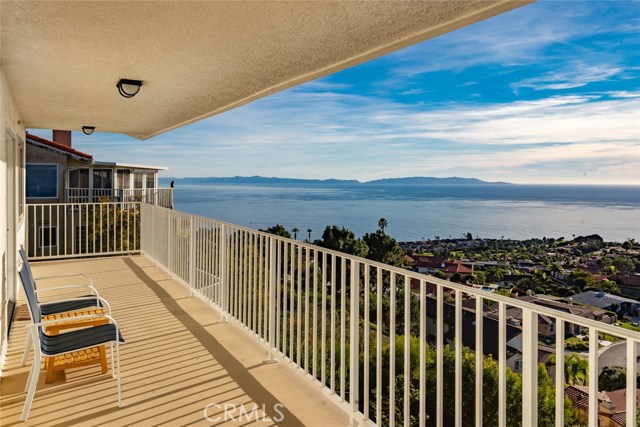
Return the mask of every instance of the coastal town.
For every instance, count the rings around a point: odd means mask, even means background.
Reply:
[[[606,242],[598,235],[558,238],[531,239],[523,241],[503,239],[475,239],[468,233],[460,239],[441,239],[413,242],[403,242],[398,245],[406,254],[402,260],[407,268],[489,292],[493,292],[545,307],[639,332],[640,310],[640,244],[631,238],[622,243]],[[598,338],[600,349],[598,360],[599,374],[598,410],[600,419],[613,426],[623,426],[626,411],[624,342],[613,336],[601,333]],[[588,337],[586,329],[577,325],[566,323],[564,333],[566,360],[584,374],[568,378],[565,394],[577,416],[576,423],[580,425],[580,418],[588,406],[588,388],[586,384]],[[522,311],[515,308],[507,308],[507,364],[513,372],[522,372]],[[555,322],[547,316],[538,316],[538,360],[543,363],[551,376],[555,370]],[[484,306],[484,318],[485,336],[494,337],[484,341],[483,351],[487,357],[496,354],[495,338],[498,326],[498,313],[496,307]],[[475,304],[470,300],[463,312],[463,343],[474,350],[475,344],[473,332],[475,317]],[[445,302],[445,322],[448,328],[454,328],[452,316],[447,316],[447,310],[453,312],[454,304]],[[431,296],[430,301],[435,312],[435,299]],[[414,289],[419,289],[420,283],[412,283]]]

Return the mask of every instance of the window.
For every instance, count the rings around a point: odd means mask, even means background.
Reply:
[[[117,174],[118,188],[123,189],[129,189],[130,187],[130,170],[126,169],[117,169]]]
[[[69,188],[89,188],[89,171],[86,167],[82,169],[75,169],[69,171]]]
[[[139,189],[143,188],[144,176],[145,174],[142,172],[135,172],[134,175],[134,189]]]
[[[520,372],[521,370],[521,362],[520,360],[516,360],[515,363],[515,370],[516,372]]]
[[[26,164],[26,198],[58,198],[58,164]]]
[[[38,248],[53,247],[57,246],[57,226],[39,226],[38,243]]]
[[[112,171],[109,169],[93,169],[93,189],[112,189]]]
[[[155,188],[155,173],[151,172],[147,172],[146,177],[146,188]]]

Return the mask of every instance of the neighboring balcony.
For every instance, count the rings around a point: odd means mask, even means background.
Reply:
[[[66,188],[66,203],[95,203],[103,201],[118,202],[140,202],[147,203],[167,208],[173,208],[173,188],[156,188],[134,189],[110,189],[88,188]]]
[[[615,418],[635,426],[637,353],[640,334],[611,325],[297,241],[146,203],[116,203],[39,205],[27,214],[28,250],[31,260],[39,260],[127,254],[131,257],[35,264],[33,268],[95,275],[115,313],[125,321],[122,328],[128,342],[123,351],[124,402],[129,405],[119,411],[114,405],[115,387],[108,377],[96,377],[100,382],[98,406],[78,403],[75,396],[91,392],[96,376],[70,374],[74,381],[36,396],[33,411],[46,407],[40,414],[44,421],[59,409],[71,421],[79,421],[64,411],[79,404],[82,421],[109,416],[131,425],[148,417],[168,417],[179,425],[205,423],[202,412],[207,403],[220,404],[220,399],[241,399],[273,409],[274,402],[283,404],[291,419],[264,425],[493,426],[564,426],[566,422],[593,427]],[[627,372],[625,413],[598,399],[599,337],[618,338]],[[566,399],[565,381],[573,381],[562,332],[551,344],[540,344],[540,316],[551,319],[555,331],[565,331],[576,325],[587,333],[586,365],[575,406]],[[14,365],[22,347],[21,331],[11,341],[9,377],[23,386],[26,369]],[[13,389],[7,400],[3,384],[3,417],[17,417],[23,396]],[[218,369],[232,377],[216,383]],[[260,373],[277,369],[282,378]],[[253,379],[240,383],[232,375]],[[228,386],[237,393],[227,396]],[[208,425],[236,425],[223,422]],[[265,359],[278,364],[262,364]]]

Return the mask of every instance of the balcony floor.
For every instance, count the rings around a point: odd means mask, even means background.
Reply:
[[[20,367],[20,361],[24,346],[26,320],[15,322],[12,329],[7,358],[0,387],[0,425],[85,426],[198,426],[346,426],[349,422],[348,417],[321,389],[285,362],[265,364],[266,350],[250,334],[234,323],[221,323],[219,314],[199,298],[189,296],[188,290],[143,256],[33,263],[34,277],[75,272],[88,272],[101,295],[108,300],[127,342],[121,349],[121,370],[124,408],[118,408],[116,381],[100,371],[99,364],[68,371],[65,379],[59,374],[54,384],[44,384],[44,371],[40,374],[38,386],[28,422],[23,424],[19,419],[26,394],[22,393],[30,366]],[[240,404],[249,413],[255,405],[266,410],[267,417],[279,417],[273,406],[281,403],[284,420],[275,423],[260,412],[261,417],[239,418]],[[239,408],[225,421],[223,411],[214,406],[209,413],[211,421],[205,420],[203,412],[207,404],[232,404]]]

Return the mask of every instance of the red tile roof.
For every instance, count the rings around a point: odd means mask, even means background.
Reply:
[[[470,268],[458,262],[450,262],[452,263],[447,262],[444,269],[444,272],[448,274],[452,274],[456,273],[463,274],[473,274],[473,270]]]
[[[26,136],[27,140],[30,140],[37,143],[47,146],[52,149],[83,158],[87,160],[92,160],[93,156],[89,154],[79,151],[56,142],[52,141],[27,133]]]

